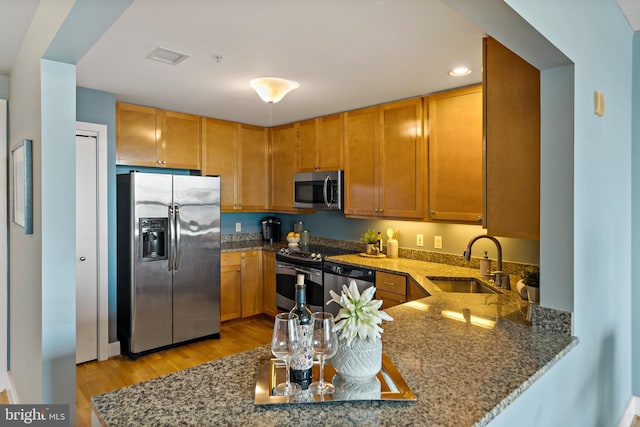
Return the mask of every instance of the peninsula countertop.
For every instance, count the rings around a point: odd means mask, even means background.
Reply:
[[[393,272],[404,272],[433,296],[386,309],[395,321],[383,323],[383,349],[417,397],[415,402],[366,401],[255,406],[254,399],[259,356],[270,355],[269,345],[260,347],[97,396],[92,398],[94,413],[102,424],[112,426],[145,425],[254,425],[267,426],[342,425],[377,426],[397,425],[454,426],[483,426],[490,421],[578,343],[575,337],[532,326],[525,321],[526,305],[510,294],[454,294],[437,291],[424,276],[432,268],[441,276],[474,274],[475,270],[438,264],[401,260],[356,259],[357,255],[334,256],[336,261],[351,262]]]

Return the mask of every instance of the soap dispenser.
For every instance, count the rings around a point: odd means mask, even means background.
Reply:
[[[484,278],[489,278],[491,274],[491,261],[488,257],[487,251],[484,251],[484,255],[483,259],[480,260],[480,276]]]

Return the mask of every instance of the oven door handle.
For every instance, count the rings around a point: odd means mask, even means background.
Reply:
[[[297,266],[295,266],[293,267],[296,272],[308,274],[312,276],[315,276],[323,274],[321,270],[317,270],[307,269]]]

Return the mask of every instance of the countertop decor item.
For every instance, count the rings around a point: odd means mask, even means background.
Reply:
[[[286,237],[289,246],[293,247],[298,246],[299,243],[301,238],[300,233],[294,232],[289,232]]]
[[[361,235],[360,240],[367,244],[367,248],[366,253],[370,255],[375,255],[379,253],[379,251],[376,251],[376,244],[378,240],[378,232],[369,228],[366,232]]]
[[[382,361],[382,349],[381,334],[384,330],[379,326],[383,320],[390,321],[394,320],[384,311],[379,310],[382,305],[382,300],[374,300],[375,287],[369,287],[360,294],[355,281],[351,281],[349,287],[344,284],[341,296],[330,290],[332,302],[338,303],[342,307],[338,312],[335,329],[338,334],[339,342],[337,353],[332,357],[332,364],[338,374],[348,382],[362,382],[372,380],[381,369]]]

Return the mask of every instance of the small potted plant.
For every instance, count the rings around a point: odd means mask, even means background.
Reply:
[[[523,282],[526,287],[529,301],[535,303],[539,303],[539,268],[531,268],[523,273]]]
[[[332,299],[327,304],[334,302],[342,306],[335,319],[336,325],[334,329],[338,335],[339,342],[338,351],[332,358],[332,364],[338,374],[350,382],[360,382],[367,381],[374,377],[381,370],[382,352],[381,334],[384,330],[379,326],[383,320],[392,322],[393,318],[380,309],[384,301],[373,299],[376,287],[372,286],[360,293],[355,281],[351,281],[348,287],[344,284],[341,296],[330,290]]]
[[[359,238],[362,242],[366,243],[367,247],[366,248],[366,253],[371,255],[376,253],[375,251],[375,247],[378,238],[378,234],[375,230],[369,229]]]

